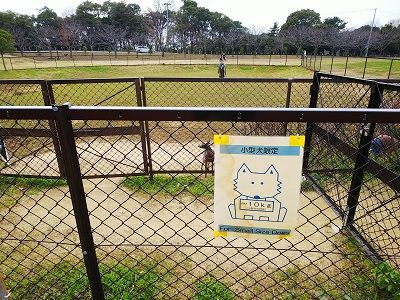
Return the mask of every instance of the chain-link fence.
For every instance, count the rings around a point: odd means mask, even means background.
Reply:
[[[400,59],[395,57],[362,57],[318,55],[309,55],[302,58],[301,65],[306,68],[314,71],[318,71],[333,74],[347,76],[352,76],[366,78],[383,78],[388,79],[392,78],[395,79],[400,77]]]
[[[0,213],[0,273],[4,274],[12,299],[154,299],[358,299],[394,299],[398,291],[399,247],[399,129],[400,112],[394,105],[399,99],[399,86],[316,74],[311,90],[310,106],[322,109],[286,109],[284,104],[279,109],[116,107],[0,107],[1,135],[9,155],[8,163],[0,163]],[[306,134],[305,153],[297,227],[293,237],[274,241],[237,238],[213,238],[213,173],[205,177],[201,144],[212,139],[214,134],[269,136]],[[143,80],[135,91],[137,105],[142,106],[145,100],[157,104],[162,95],[160,91],[174,88],[169,80],[158,90]],[[343,109],[342,101],[361,109],[357,110]],[[378,279],[383,277],[389,281],[385,288]],[[56,86],[61,96],[64,82]],[[129,82],[119,89],[131,89]],[[53,148],[55,139],[59,148],[58,153]]]
[[[51,53],[39,53],[35,52],[27,53],[21,57],[19,53],[7,54],[4,55],[4,62],[7,70],[12,70],[50,68],[77,67],[114,66],[132,66],[155,65],[218,65],[220,56],[215,54],[196,54],[166,53],[163,55],[160,53],[153,54],[120,52],[115,53],[103,52],[72,52],[72,56],[69,52],[61,51],[55,51]],[[300,56],[283,54],[260,54],[258,55],[226,55],[226,64],[231,65],[260,66],[300,66],[301,62]],[[5,67],[1,64],[1,71]]]
[[[105,79],[22,80],[0,80],[0,89],[2,93],[0,100],[1,105],[41,105],[62,104],[66,102],[70,102],[75,105],[138,106],[138,91],[145,100],[142,105],[146,106],[208,106],[213,107],[217,106],[230,107],[307,107],[309,100],[309,92],[312,79],[299,78],[293,79],[232,78],[228,79],[204,78],[109,78]]]

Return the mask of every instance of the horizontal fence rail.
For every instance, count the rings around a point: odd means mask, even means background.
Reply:
[[[167,107],[163,108],[143,107],[109,107],[105,108],[99,107],[77,106],[73,106],[69,109],[71,116],[71,120],[105,120],[178,121],[228,121],[247,122],[251,121],[264,122],[274,122],[283,120],[291,122],[308,122],[306,121],[344,123],[348,122],[359,123],[365,122],[384,123],[395,123],[399,121],[399,117],[400,109],[366,109],[313,108],[307,109],[287,108],[221,108]],[[33,120],[54,120],[55,116],[52,108],[4,106],[0,108],[0,118],[12,120],[14,119]]]

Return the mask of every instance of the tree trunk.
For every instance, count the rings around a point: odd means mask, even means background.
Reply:
[[[3,53],[1,53],[2,60],[5,72],[6,70],[7,72],[7,70],[4,58]]]

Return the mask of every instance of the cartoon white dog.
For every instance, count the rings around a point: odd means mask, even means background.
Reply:
[[[234,180],[234,190],[240,195],[234,201],[234,203],[229,205],[229,210],[232,218],[237,219],[277,222],[283,222],[286,216],[287,210],[277,198],[275,197],[281,193],[281,183],[279,180],[279,174],[273,165],[270,165],[266,171],[260,173],[251,171],[245,163],[238,169],[237,176]]]

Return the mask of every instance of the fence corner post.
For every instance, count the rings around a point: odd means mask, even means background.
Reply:
[[[345,226],[351,225],[354,221],[357,205],[358,207],[359,198],[363,182],[365,170],[369,162],[369,154],[374,133],[376,124],[374,123],[364,123],[362,129],[356,158],[351,182],[349,190],[343,224]],[[379,108],[381,101],[381,93],[382,91],[379,86],[378,83],[374,82],[371,88],[371,93],[369,101],[368,108]]]
[[[143,156],[144,172],[145,174],[149,174],[149,162],[148,158],[147,141],[148,132],[147,134],[146,127],[144,121],[139,121],[140,128],[140,132],[142,151]],[[143,94],[142,95],[143,91],[142,84],[144,87],[144,80],[142,83],[142,78],[136,78],[135,81],[136,94],[137,104],[138,107],[144,107]],[[132,122],[132,126],[134,126],[134,122]]]
[[[83,184],[76,145],[73,133],[73,129],[68,104],[61,106],[53,106],[53,110],[55,114],[55,121],[59,138],[64,166],[66,178],[68,185],[78,232],[85,265],[93,299],[98,300],[104,300],[104,292],[102,286],[100,273],[94,243],[90,221]]]
[[[288,79],[288,84],[287,91],[285,107],[288,108],[290,107],[291,96],[292,84],[293,79],[291,78]],[[285,122],[283,134],[285,137],[287,133],[288,123],[288,122]]]
[[[314,122],[308,122],[306,126],[305,143],[304,149],[303,168],[303,172],[307,172],[308,165],[310,153],[311,142],[312,138],[312,134],[315,126]],[[314,75],[312,84],[310,88],[310,99],[309,108],[316,108],[317,106],[318,97],[319,93],[320,85],[321,74],[318,72],[314,72]]]
[[[366,69],[368,60],[368,58],[366,55],[364,65],[362,78],[365,78]]]
[[[151,179],[153,179],[154,175],[152,162],[151,147],[151,143],[149,125],[147,119],[144,123],[143,131],[142,132],[141,137],[145,139],[146,143],[147,144],[143,147],[147,149],[147,155],[146,153],[147,159],[147,171],[150,178]],[[145,78],[140,78],[140,86],[141,96],[140,94],[141,101],[140,105],[144,107],[147,107],[147,102],[145,84]],[[143,154],[145,158],[145,153],[143,153]],[[143,144],[143,139],[142,141],[142,146]],[[145,151],[144,149],[143,152]]]
[[[57,134],[56,125],[54,121],[55,120],[49,120],[49,126],[50,130],[52,133],[52,139],[54,148],[56,155],[57,162],[61,178],[65,176],[64,167],[62,160],[62,156],[61,151],[59,140]],[[52,86],[47,80],[43,80],[40,84],[41,86],[41,90],[44,103],[45,106],[50,106],[55,105],[54,95],[53,91]]]
[[[389,68],[388,75],[387,79],[390,79],[392,68],[393,63],[393,59],[391,59],[390,67]]]

